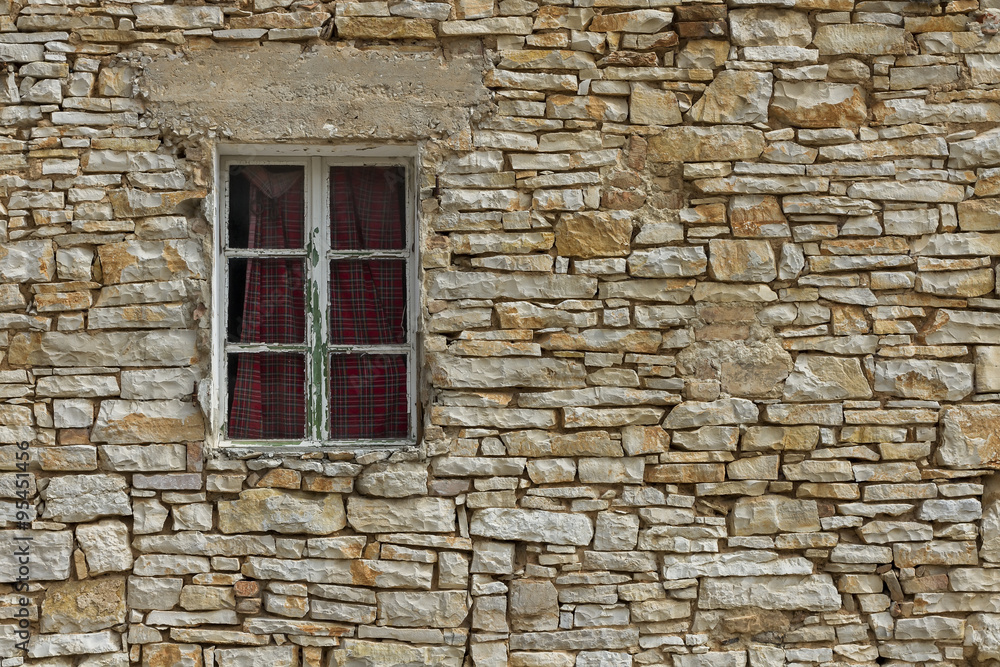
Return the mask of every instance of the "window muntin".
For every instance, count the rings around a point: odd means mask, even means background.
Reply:
[[[415,272],[412,189],[408,164],[387,160],[310,158],[227,158],[222,160],[220,289],[221,403],[220,435],[226,444],[350,445],[365,444],[403,444],[414,439],[414,284]]]

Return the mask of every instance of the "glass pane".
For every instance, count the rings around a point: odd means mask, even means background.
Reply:
[[[406,340],[406,315],[407,309],[406,260],[386,259],[382,260],[336,260],[331,262],[330,273],[330,342],[337,344],[404,344]]]
[[[330,396],[331,438],[336,439],[390,438],[404,438],[408,436],[409,414],[407,392],[407,355],[373,354],[333,354],[330,360]]]
[[[406,244],[405,227],[405,169],[401,167],[331,167],[330,172],[331,248],[340,250],[349,249],[404,249]]]
[[[241,353],[228,355],[229,414],[227,424],[228,438],[233,439],[302,439],[306,436],[305,366],[304,355],[295,353]]]
[[[302,344],[305,338],[305,322],[304,259],[252,259],[236,258],[229,260],[228,340],[232,342],[255,343],[281,343]]]
[[[299,249],[304,247],[304,166],[286,166],[240,165],[230,167],[229,236],[229,248],[286,249]]]

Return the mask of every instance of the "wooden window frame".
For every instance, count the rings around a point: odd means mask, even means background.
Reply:
[[[213,314],[213,399],[211,444],[229,449],[258,451],[263,447],[290,453],[297,451],[398,448],[417,444],[418,413],[417,396],[418,359],[416,342],[418,333],[416,187],[415,153],[405,147],[384,147],[375,150],[360,148],[324,148],[305,146],[252,146],[223,146],[216,155],[217,194],[213,244],[214,265],[212,298]],[[228,355],[235,352],[263,352],[268,351],[297,351],[306,355],[306,436],[301,439],[231,440],[226,433],[228,414]],[[274,257],[304,258],[306,267],[306,341],[303,345],[247,343],[233,343],[226,340],[228,309],[228,258]],[[396,439],[334,439],[329,437],[329,357],[332,352],[361,352],[405,354],[407,361],[406,403],[409,413],[407,437]],[[396,345],[346,345],[329,343],[329,267],[331,260],[392,258],[406,260],[407,337],[405,343]],[[300,250],[230,249],[227,244],[230,190],[230,167],[239,165],[301,165],[304,169],[304,226],[305,248]],[[394,166],[404,168],[406,185],[405,204],[406,242],[404,250],[334,250],[330,248],[330,167]]]

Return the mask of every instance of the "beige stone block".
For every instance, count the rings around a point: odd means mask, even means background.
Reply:
[[[631,123],[641,125],[675,125],[681,123],[682,119],[676,97],[673,92],[659,89],[645,83],[633,83],[631,87],[631,94],[629,104],[629,119]]]
[[[315,498],[306,494],[266,488],[244,490],[240,495],[240,499],[235,501],[222,501],[218,502],[219,528],[224,533],[262,532],[326,534],[339,530],[347,524],[343,502],[339,494],[324,494]]]
[[[633,225],[630,217],[610,212],[583,212],[571,214],[561,214],[555,226],[555,244],[560,256],[585,258],[626,256],[629,251]]]

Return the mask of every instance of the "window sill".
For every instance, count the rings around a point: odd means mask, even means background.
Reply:
[[[313,453],[349,453],[358,455],[374,451],[396,451],[416,448],[420,443],[415,439],[402,439],[398,440],[363,440],[314,442],[308,441],[220,441],[214,449],[231,457],[240,458],[255,455],[280,456],[292,456]]]

